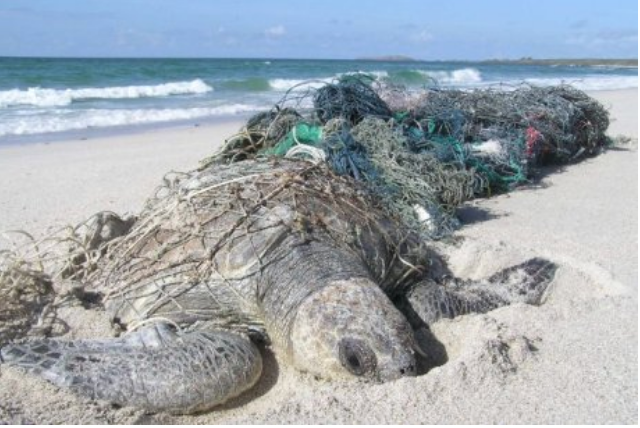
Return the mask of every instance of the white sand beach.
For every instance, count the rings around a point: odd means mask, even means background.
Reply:
[[[256,388],[218,409],[196,416],[145,415],[141,410],[114,407],[77,397],[19,370],[0,366],[0,422],[49,424],[110,423],[190,423],[194,424],[279,423],[455,424],[474,423],[545,424],[638,423],[638,90],[590,92],[611,110],[610,136],[624,135],[636,140],[615,146],[599,156],[547,172],[540,183],[488,199],[472,201],[460,211],[464,225],[455,235],[462,238],[459,245],[443,247],[454,272],[460,276],[478,278],[537,255],[559,263],[559,270],[542,306],[512,305],[481,315],[469,315],[437,323],[432,330],[447,350],[448,362],[424,375],[380,385],[327,382],[300,373],[281,364],[267,351],[264,376]],[[241,126],[240,121],[218,125],[164,129],[137,134],[59,142],[0,147],[0,230],[24,229],[38,238],[69,224],[75,224],[102,210],[136,213],[167,171],[193,169]],[[67,338],[109,336],[111,327],[104,313],[75,306],[61,309],[60,315],[71,328]]]

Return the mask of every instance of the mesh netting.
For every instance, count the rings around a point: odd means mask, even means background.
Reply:
[[[50,276],[46,274],[42,265],[20,256],[18,252],[6,250],[0,253],[0,346],[12,340],[22,337],[35,327],[42,326],[46,313],[46,308],[55,300]]]
[[[415,152],[409,147],[407,139],[399,128],[395,127],[393,121],[386,122],[369,116],[351,130],[355,140],[361,143],[373,170],[373,174],[363,174],[372,191],[381,197],[385,206],[392,212],[398,213],[413,228],[427,228],[432,237],[438,237],[451,231],[454,225],[452,221],[455,210],[459,205],[473,196],[474,174],[454,162],[442,162],[430,151]]]
[[[335,245],[351,246],[360,253],[363,239],[382,239],[390,233],[396,234],[383,248],[404,242],[400,234],[407,233],[399,220],[385,215],[382,205],[371,198],[362,186],[356,185],[347,177],[339,177],[324,164],[284,160],[234,163],[227,166],[215,166],[187,174],[167,177],[164,184],[148,202],[131,229],[126,234],[107,243],[98,267],[86,276],[86,283],[94,285],[92,291],[104,293],[104,302],[111,313],[129,328],[152,319],[162,318],[182,327],[195,325],[200,321],[219,327],[248,332],[261,329],[260,320],[256,320],[252,300],[241,296],[256,292],[246,280],[283,256],[279,253],[310,239],[328,240]],[[369,244],[371,263],[389,270],[389,260],[375,245]],[[273,250],[276,245],[283,250]]]
[[[104,211],[96,214],[75,226],[69,226],[37,240],[24,231],[12,231],[4,234],[2,244],[9,244],[11,248],[0,251],[0,345],[4,342],[25,335],[28,331],[30,335],[48,334],[58,321],[54,308],[72,296],[76,297],[84,304],[92,304],[99,300],[99,295],[85,294],[83,285],[97,269],[109,246],[126,234],[137,219],[131,216],[124,219],[112,212]]]
[[[225,143],[225,152],[220,154],[220,159],[226,162],[234,162],[254,157],[259,151],[273,147],[283,139],[297,123],[302,120],[302,116],[292,108],[282,108],[277,107],[267,112],[259,113],[251,117],[241,131],[237,134],[228,139]]]
[[[237,138],[230,139],[223,149],[205,163],[226,163],[241,159],[272,156],[305,158],[316,161],[326,161],[335,172],[365,182],[371,192],[386,202],[389,211],[402,217],[407,225],[420,228],[426,238],[437,238],[448,234],[456,222],[454,216],[455,208],[468,199],[507,191],[530,180],[540,165],[562,164],[595,154],[611,143],[605,132],[609,123],[608,114],[602,105],[581,91],[566,85],[546,88],[523,86],[510,90],[482,89],[469,91],[434,89],[411,93],[401,86],[377,83],[370,76],[354,74],[315,89],[311,87],[287,93],[272,112],[257,116],[282,130],[280,141],[273,138],[258,144],[245,137],[255,120],[250,121]],[[287,112],[287,127],[281,127],[273,111]]]
[[[608,114],[601,104],[581,91],[567,85],[547,87],[524,86],[511,91],[489,89],[469,91],[453,90],[429,90],[410,111],[410,118],[417,122],[428,134],[449,135],[463,142],[473,142],[494,139],[513,142],[523,139],[527,140],[526,152],[533,164],[548,162],[566,162],[582,155],[595,155],[608,141],[605,132],[609,124]]]
[[[23,247],[0,253],[0,343],[41,325],[47,308],[56,297],[51,284],[60,279],[104,285],[108,302],[120,301],[120,311],[133,321],[161,315],[187,324],[212,315],[222,326],[231,321],[249,326],[253,322],[230,296],[214,293],[217,301],[211,302],[212,289],[201,289],[203,298],[183,305],[179,298],[209,277],[225,281],[238,273],[229,267],[230,258],[245,271],[249,260],[260,261],[265,248],[250,248],[250,252],[234,250],[234,244],[249,235],[274,234],[273,228],[284,228],[281,234],[303,236],[312,228],[361,248],[362,227],[377,231],[371,236],[412,229],[420,232],[423,239],[444,237],[456,226],[455,209],[471,197],[508,190],[530,179],[538,166],[548,163],[565,163],[596,154],[610,143],[604,133],[609,123],[607,111],[587,94],[567,86],[540,88],[525,86],[511,91],[485,90],[431,90],[418,94],[373,85],[370,78],[353,75],[316,89],[288,92],[273,110],[253,116],[239,134],[228,139],[221,150],[203,163],[199,171],[168,176],[158,194],[148,202],[139,219],[121,219],[113,213],[99,213],[89,221]],[[297,157],[315,162],[264,161],[274,157]],[[387,242],[403,242],[401,236]],[[218,254],[226,254],[224,264]],[[259,158],[263,161],[239,162]]]
[[[366,117],[390,118],[392,114],[391,110],[372,87],[369,76],[345,76],[336,83],[330,83],[320,87],[313,96],[313,106],[320,123],[324,124],[332,119],[340,118],[345,120],[352,125],[357,124]]]

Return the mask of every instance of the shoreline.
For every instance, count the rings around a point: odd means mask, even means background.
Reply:
[[[71,224],[77,224],[95,212],[109,210],[120,213],[137,211],[161,180],[164,174],[174,170],[187,171],[196,168],[199,161],[211,155],[225,140],[239,130],[245,121],[230,121],[213,125],[196,127],[188,126],[155,129],[139,133],[82,139],[0,146],[0,213],[0,230],[38,230],[43,234]]]
[[[205,117],[198,119],[193,119],[141,124],[88,128],[38,134],[15,135],[0,137],[0,151],[4,147],[11,147],[38,144],[65,143],[72,141],[83,141],[134,136],[160,132],[182,130],[201,127],[214,127],[231,123],[244,123],[252,114],[239,114],[232,116]]]
[[[204,117],[200,119],[194,119],[145,124],[110,127],[91,128],[39,134],[23,135],[16,135],[0,137],[0,153],[4,148],[44,144],[52,144],[67,143],[73,141],[88,141],[124,138],[164,132],[175,132],[192,128],[212,128],[234,123],[242,124],[255,113],[248,113],[231,116],[213,117]],[[597,99],[608,108],[618,106],[617,100],[634,92],[637,98],[638,88],[590,90],[584,92]],[[617,116],[624,113],[616,111]],[[610,103],[609,107],[606,103]]]

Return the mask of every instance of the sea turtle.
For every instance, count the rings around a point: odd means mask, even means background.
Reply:
[[[115,323],[129,331],[117,338],[82,340],[38,339],[5,345],[0,351],[2,363],[22,367],[56,384],[85,396],[154,411],[190,413],[206,410],[252,387],[262,374],[260,346],[271,345],[281,361],[322,378],[357,378],[383,382],[416,374],[416,352],[426,352],[414,338],[414,331],[443,317],[453,317],[471,312],[484,312],[516,301],[538,305],[556,270],[553,263],[537,258],[508,269],[484,281],[465,281],[453,278],[439,255],[392,216],[355,180],[333,174],[325,165],[291,160],[242,161],[226,166],[215,166],[166,180],[164,188],[151,199],[127,234],[110,242],[97,266],[85,279],[86,289],[104,293],[103,304]]]

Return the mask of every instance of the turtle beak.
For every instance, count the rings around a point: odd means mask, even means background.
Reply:
[[[376,380],[381,383],[395,380],[404,377],[415,377],[417,374],[417,368],[416,363],[415,354],[412,350],[410,351],[393,357],[394,363],[395,364],[389,365],[385,368],[382,368],[378,371]]]

